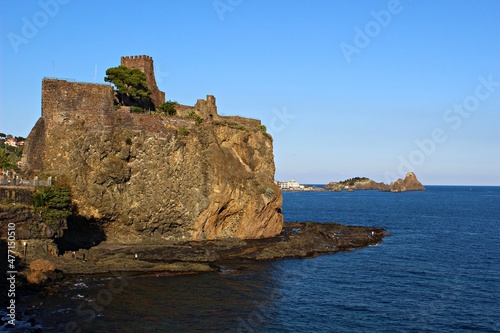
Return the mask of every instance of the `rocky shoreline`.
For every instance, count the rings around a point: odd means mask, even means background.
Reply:
[[[80,250],[74,253],[67,252],[59,256],[54,256],[47,253],[18,262],[19,271],[18,290],[20,295],[43,298],[48,295],[60,295],[60,279],[71,279],[72,275],[90,274],[88,275],[137,275],[145,278],[156,276],[168,276],[223,271],[225,267],[230,266],[234,269],[245,269],[248,263],[258,261],[275,260],[287,258],[307,258],[325,254],[349,251],[379,244],[390,233],[383,228],[354,226],[348,226],[335,223],[297,222],[285,224],[282,232],[277,237],[250,240],[230,239],[162,244],[155,243],[143,244],[120,244],[104,242],[87,250]],[[43,332],[38,326],[38,321],[32,309],[19,308],[16,325],[20,325],[32,332]],[[0,327],[11,328],[5,320],[0,320]],[[41,278],[41,283],[35,284],[37,278]],[[0,303],[5,304],[7,300],[2,298]],[[48,275],[44,280],[43,274]]]
[[[80,250],[74,254],[67,252],[63,255],[56,257],[47,255],[41,258],[49,261],[65,274],[90,274],[107,273],[115,271],[144,272],[165,272],[165,274],[180,274],[217,271],[225,264],[238,261],[271,260],[287,258],[301,258],[312,257],[323,254],[347,251],[380,243],[384,237],[389,235],[386,229],[371,227],[347,226],[335,223],[295,222],[297,223],[286,223],[281,234],[276,237],[250,240],[230,239],[160,244],[120,244],[104,242],[87,250]]]

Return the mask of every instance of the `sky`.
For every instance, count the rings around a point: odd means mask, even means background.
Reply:
[[[307,184],[320,184],[360,176],[386,182],[393,181],[412,170],[425,185],[500,185],[500,0],[392,0],[388,1],[320,0],[223,0],[141,1],[49,0],[31,1],[5,0],[0,3],[0,132],[26,137],[41,114],[41,82],[44,77],[66,78],[78,81],[103,83],[106,69],[120,65],[121,55],[151,55],[154,61],[157,84],[170,100],[193,106],[197,99],[215,94],[219,114],[259,118],[273,136],[277,180],[294,180]]]

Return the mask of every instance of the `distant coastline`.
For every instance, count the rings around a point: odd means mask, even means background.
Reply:
[[[344,191],[351,192],[357,190],[376,190],[386,192],[397,192],[395,193],[410,191],[425,191],[425,187],[421,183],[413,172],[408,172],[404,179],[401,178],[389,184],[385,184],[381,182],[376,182],[373,180],[366,177],[356,177],[337,182],[331,182],[325,185],[317,184],[301,184],[294,180],[286,181],[281,181],[275,180],[275,183],[281,190],[286,192],[291,191],[332,191],[337,192]]]

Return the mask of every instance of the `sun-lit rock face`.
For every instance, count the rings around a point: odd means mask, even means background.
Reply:
[[[205,119],[201,122],[183,117],[131,113],[128,108],[114,109],[112,86],[75,83],[57,80],[44,80],[42,92],[42,116],[28,137],[22,162],[25,174],[54,177],[55,181],[68,183],[71,187],[77,216],[101,223],[107,239],[128,243],[140,242],[149,239],[195,240],[225,238],[258,238],[275,236],[281,232],[284,218],[281,213],[282,195],[274,183],[275,170],[272,140],[253,119],[244,124],[226,120],[220,116]]]
[[[390,190],[393,192],[417,191],[424,191],[425,187],[422,185],[413,172],[408,172],[405,177],[405,179],[399,179],[391,185]]]

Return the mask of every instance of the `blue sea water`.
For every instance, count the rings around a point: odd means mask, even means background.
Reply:
[[[219,273],[171,277],[118,276],[114,277],[78,276],[64,284],[64,296],[24,300],[26,307],[37,305],[36,317],[44,332],[376,332],[500,332],[500,187],[472,187],[428,186],[426,192],[386,193],[373,191],[339,192],[285,192],[283,210],[286,221],[302,221],[337,222],[349,225],[376,226],[385,228],[392,234],[379,245],[349,252],[320,256],[316,258],[242,264],[238,267],[229,266]]]

